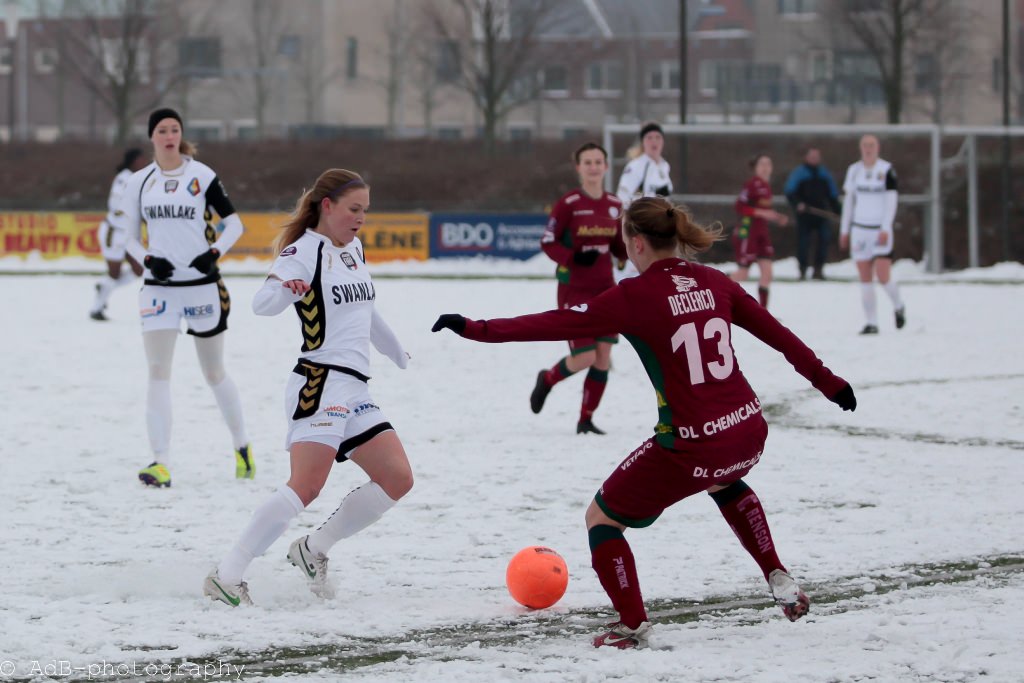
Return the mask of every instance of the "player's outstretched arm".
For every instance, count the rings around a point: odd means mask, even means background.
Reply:
[[[391,359],[401,370],[407,368],[410,357],[393,331],[374,307],[371,320],[370,339],[377,351]]]

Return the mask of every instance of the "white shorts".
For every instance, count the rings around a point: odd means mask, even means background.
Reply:
[[[180,330],[183,319],[188,333],[200,337],[212,337],[227,329],[227,321],[230,310],[230,298],[222,280],[207,284],[177,287],[145,284],[139,293],[139,306],[143,332],[167,329]]]
[[[393,428],[370,394],[367,383],[357,378],[335,370],[323,370],[327,378],[318,382],[315,376],[293,372],[290,376],[285,394],[285,411],[289,426],[284,448],[289,449],[295,442],[314,442],[324,444],[338,451],[336,458],[339,462],[346,460],[351,452],[377,435]]]
[[[104,220],[100,224],[97,231],[97,237],[103,258],[108,261],[123,261],[125,258],[127,238],[127,234],[124,230],[118,229],[113,227]]]
[[[892,253],[892,234],[887,244],[881,245],[877,242],[882,232],[881,228],[866,228],[853,225],[851,229],[850,238],[850,252],[854,261],[869,261],[876,257],[883,256],[887,257]]]

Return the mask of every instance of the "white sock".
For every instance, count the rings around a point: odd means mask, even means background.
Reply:
[[[242,412],[239,393],[235,384],[230,377],[226,376],[219,384],[211,387],[223,417],[230,431],[236,450],[248,444]]]
[[[371,481],[351,491],[331,516],[315,531],[309,535],[307,543],[311,552],[326,555],[335,544],[342,539],[352,536],[380,519],[384,514],[396,504],[395,500],[391,499],[377,483]]]
[[[92,308],[92,312],[98,312],[103,310],[106,306],[109,300],[110,295],[117,286],[118,281],[108,275],[100,280],[96,287],[96,292]]]
[[[868,326],[869,324],[877,327],[878,323],[877,318],[877,305],[875,289],[873,282],[861,283],[861,288],[862,302]]]
[[[891,301],[895,310],[902,308],[902,302],[899,291],[899,288],[895,278],[891,278],[888,282],[883,285],[884,289]]]
[[[219,564],[217,572],[222,581],[229,584],[239,584],[253,559],[263,554],[287,529],[291,521],[304,507],[296,493],[289,486],[283,486],[276,491],[255,510],[251,519],[236,543]]]
[[[169,465],[169,444],[172,419],[171,393],[169,380],[162,380],[150,379],[148,383],[146,405],[146,420],[151,449],[155,460],[165,465]]]

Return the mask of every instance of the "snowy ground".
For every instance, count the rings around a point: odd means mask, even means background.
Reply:
[[[776,283],[771,309],[856,388],[861,407],[845,414],[807,386],[776,353],[737,330],[734,340],[740,365],[766,405],[771,429],[765,457],[747,480],[763,499],[781,556],[812,594],[812,614],[792,625],[770,603],[762,579],[708,498],[695,497],[671,509],[652,528],[629,533],[656,628],[653,650],[626,653],[594,650],[588,638],[611,613],[590,565],[582,513],[602,479],[648,433],[655,420],[654,396],[629,345],[616,349],[608,392],[594,420],[610,433],[600,438],[573,434],[582,381],[576,377],[555,389],[541,417],[530,413],[527,400],[537,369],[551,365],[565,350],[559,343],[481,345],[428,331],[438,312],[494,317],[548,309],[555,295],[549,280],[381,279],[377,304],[414,356],[406,372],[377,356],[371,390],[399,430],[418,479],[412,494],[369,531],[336,547],[331,563],[339,598],[319,603],[284,557],[289,541],[321,521],[362,477],[352,464],[337,467],[321,497],[249,572],[254,608],[233,610],[201,598],[201,579],[234,539],[255,506],[287,477],[282,391],[299,343],[293,315],[257,319],[248,308],[260,279],[235,275],[227,279],[235,302],[228,339],[229,369],[241,391],[259,468],[255,482],[235,482],[229,438],[200,374],[189,337],[180,339],[174,374],[173,489],[156,491],[139,486],[134,473],[149,461],[143,415],[144,361],[132,288],[115,292],[106,325],[87,319],[93,277],[67,275],[0,275],[7,332],[1,338],[0,437],[4,445],[0,487],[0,649],[0,680],[55,678],[146,680],[289,677],[304,680],[417,681],[879,681],[1022,682],[1024,614],[1024,498],[1018,491],[1024,472],[1023,268],[1015,264],[936,278],[908,262],[899,264],[909,313],[908,327],[897,334],[881,292],[882,335],[862,339],[858,288],[849,282]],[[514,605],[503,586],[505,564],[518,548],[537,543],[553,547],[565,557],[572,575],[566,596],[554,608],[533,614]],[[385,263],[380,273],[485,274],[485,268]],[[489,271],[512,276],[548,273],[532,262]],[[850,276],[853,266],[838,264],[833,273]]]

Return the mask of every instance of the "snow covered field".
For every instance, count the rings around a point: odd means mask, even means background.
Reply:
[[[200,373],[190,338],[180,338],[174,368],[173,489],[142,488],[134,473],[149,461],[144,421],[145,369],[133,287],[115,292],[106,325],[87,319],[92,276],[0,275],[3,296],[0,522],[0,679],[184,680],[259,679],[401,681],[875,681],[1024,682],[1024,497],[1018,492],[1024,476],[1024,268],[1014,264],[945,277],[924,276],[909,262],[898,264],[908,308],[908,328],[895,332],[887,299],[879,292],[883,334],[863,339],[858,287],[849,282],[775,283],[770,308],[855,387],[861,407],[845,414],[808,386],[778,354],[737,329],[734,338],[739,364],[765,404],[771,430],[764,459],[747,479],[764,503],[781,557],[812,596],[812,614],[793,625],[771,604],[763,580],[709,499],[698,495],[669,510],[652,528],[628,532],[656,628],[651,651],[595,651],[588,639],[612,615],[590,564],[582,513],[604,476],[649,433],[656,418],[654,395],[631,348],[621,344],[596,423],[610,432],[604,437],[574,435],[582,378],[575,377],[555,388],[541,416],[529,412],[528,396],[538,369],[552,365],[566,348],[558,343],[483,345],[428,331],[439,312],[495,317],[549,309],[555,286],[550,280],[380,279],[377,304],[414,357],[406,372],[376,355],[371,391],[402,435],[418,480],[411,494],[369,531],[336,546],[331,563],[338,599],[320,603],[284,558],[289,541],[319,523],[363,477],[351,463],[336,468],[323,493],[247,575],[255,608],[230,610],[201,596],[201,580],[234,539],[256,505],[287,478],[282,391],[300,342],[293,314],[258,319],[248,308],[260,278],[228,275],[234,302],[227,341],[230,371],[241,390],[258,469],[256,481],[236,482],[228,435]],[[505,563],[517,550],[533,543],[552,546],[566,558],[571,576],[568,592],[553,609],[532,613],[515,605],[504,588]],[[487,269],[383,264],[378,273],[483,274]],[[507,275],[548,273],[533,262],[492,269]],[[852,264],[839,264],[833,274],[852,275]]]

